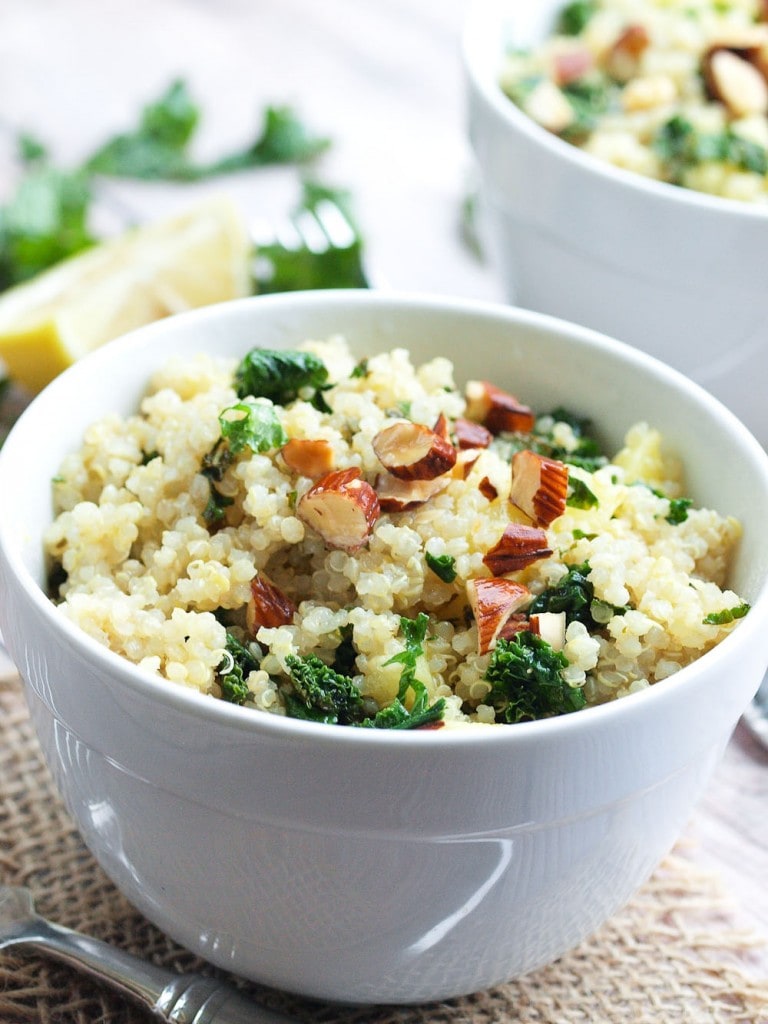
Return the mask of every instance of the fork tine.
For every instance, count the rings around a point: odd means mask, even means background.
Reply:
[[[337,204],[328,199],[323,199],[315,206],[315,215],[333,246],[339,248],[350,248],[357,239],[356,233],[345,214]]]
[[[304,246],[312,253],[319,254],[327,251],[334,244],[312,211],[304,208],[291,218],[291,223]]]

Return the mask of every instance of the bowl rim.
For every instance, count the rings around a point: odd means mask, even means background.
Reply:
[[[764,619],[768,623],[768,579],[751,605],[760,613],[747,615],[737,629],[699,659],[653,686],[610,702],[553,718],[520,723],[512,727],[471,725],[425,730],[376,730],[309,722],[245,709],[151,674],[105,646],[60,614],[25,564],[21,553],[6,544],[3,513],[0,507],[0,560],[50,629],[100,672],[149,700],[210,723],[217,721],[235,730],[327,745],[349,744],[430,747],[452,744],[524,743],[569,736],[574,730],[590,731],[605,722],[619,725],[649,703],[662,705],[681,689],[693,689],[702,659],[713,671],[734,646],[757,642]],[[695,395],[756,458],[764,461],[768,480],[768,455],[739,419],[701,386],[653,356],[599,332],[550,315],[500,303],[435,294],[341,289],[253,296],[179,314],[134,330],[84,357],[49,384],[28,406],[12,429],[0,453],[0,482],[16,437],[41,405],[71,392],[81,373],[111,362],[137,346],[147,346],[158,336],[184,331],[186,323],[216,322],[251,306],[294,307],[371,306],[386,309],[455,313],[549,330],[591,347],[618,350],[624,359]]]
[[[503,91],[498,81],[501,58],[504,52],[503,30],[513,3],[524,3],[526,0],[469,0],[461,32],[461,53],[466,77],[470,86],[508,129],[518,132],[552,158],[614,186],[667,204],[692,208],[712,216],[726,216],[747,220],[768,218],[768,201],[764,204],[718,196],[662,181],[619,167],[597,157],[549,132],[522,111]]]

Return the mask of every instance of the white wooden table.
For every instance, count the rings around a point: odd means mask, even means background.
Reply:
[[[158,96],[174,76],[183,76],[202,107],[199,155],[210,157],[254,137],[265,103],[292,103],[311,126],[333,138],[333,147],[318,169],[325,181],[350,188],[377,280],[388,287],[499,300],[501,291],[492,271],[477,261],[460,241],[461,206],[471,179],[471,163],[465,139],[460,36],[463,0],[181,0],[0,0],[0,125],[7,129],[0,151],[0,201],[10,193],[15,173],[7,132],[24,129],[42,137],[62,165],[74,163],[115,131],[132,126],[142,105]],[[702,862],[716,868],[746,917],[768,936],[768,754],[740,727],[687,831]],[[235,176],[225,184],[250,214],[273,216],[287,210],[299,195],[296,173],[282,169]],[[221,186],[208,183],[191,186],[115,184],[112,193],[143,218],[186,204],[201,191]]]

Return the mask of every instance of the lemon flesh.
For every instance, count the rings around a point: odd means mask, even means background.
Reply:
[[[133,230],[75,256],[0,295],[0,360],[14,382],[34,394],[77,359],[103,344],[139,326],[182,311],[243,296],[251,293],[251,243],[239,208],[226,196],[206,199],[182,213]]]

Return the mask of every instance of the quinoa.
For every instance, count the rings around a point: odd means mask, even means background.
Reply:
[[[455,431],[471,409],[445,357],[415,367],[403,348],[356,363],[343,337],[300,345],[328,370],[327,386],[282,404],[257,399],[280,423],[282,442],[262,451],[241,450],[213,476],[204,469],[221,443],[224,415],[242,400],[235,389],[236,361],[203,355],[174,359],[155,374],[135,416],[108,415],[86,431],[81,448],[66,458],[54,483],[55,517],[44,537],[59,611],[100,642],[152,674],[216,698],[229,697],[223,679],[232,663],[230,637],[248,652],[239,704],[264,713],[291,714],[291,665],[313,656],[349,678],[366,709],[383,709],[397,699],[404,671],[404,620],[426,624],[411,666],[427,702],[439,702],[448,724],[501,722],[488,676],[495,651],[530,627],[529,611],[579,568],[588,580],[593,617],[565,616],[558,649],[560,681],[587,706],[607,702],[663,680],[710,650],[732,630],[748,606],[726,586],[729,560],[741,532],[737,520],[685,501],[682,467],[665,452],[661,437],[649,424],[635,424],[614,459],[579,460],[580,431],[556,413],[539,416],[530,436],[497,430],[485,448],[460,448]],[[289,466],[285,440],[318,441],[333,472],[347,470],[373,493],[388,475],[374,449],[378,435],[395,423],[436,425],[458,462],[438,477],[431,497],[399,512],[377,509],[359,543],[342,546],[329,543],[302,511],[302,500],[319,481]],[[568,461],[569,498],[543,530],[546,552],[520,568],[494,576],[487,558],[511,523],[531,530],[531,516],[511,501],[510,454],[531,444],[544,435]],[[512,580],[526,596],[510,621],[520,628],[483,652],[469,591],[478,581]],[[255,601],[260,580],[289,604],[288,614],[263,618]],[[211,515],[213,490],[220,503]]]
[[[761,0],[576,0],[563,8],[549,36],[537,46],[508,53],[501,75],[502,88],[532,119],[598,158],[644,176],[726,198],[764,204],[768,199],[768,23]]]

